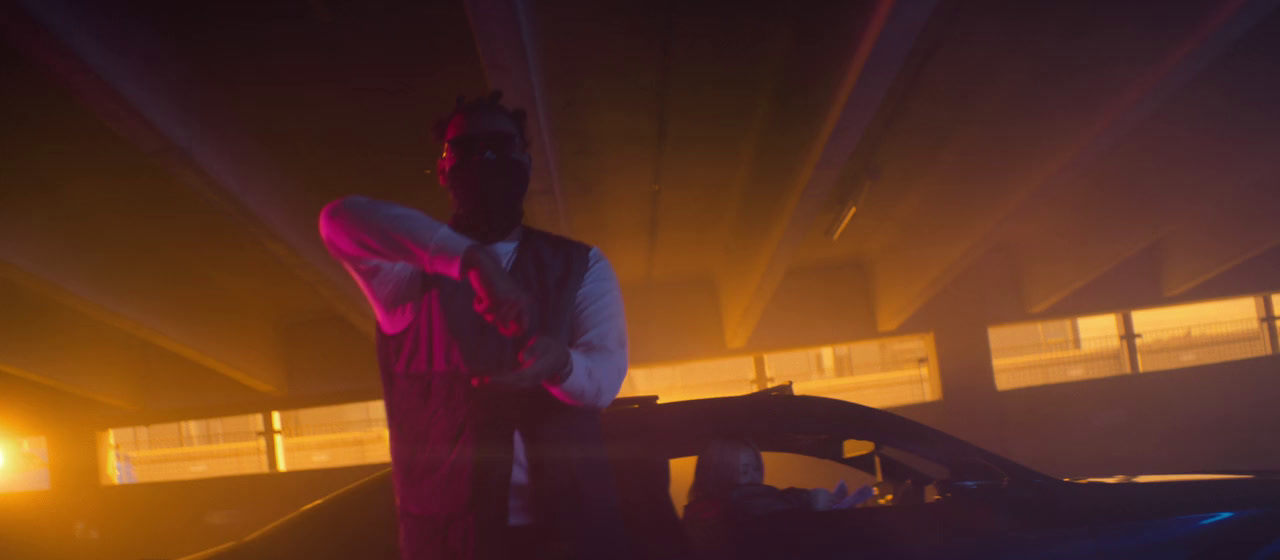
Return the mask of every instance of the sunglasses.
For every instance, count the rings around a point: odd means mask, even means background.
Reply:
[[[516,135],[508,133],[486,133],[471,135],[461,135],[453,137],[445,141],[444,157],[454,157],[460,159],[469,159],[482,156],[488,153],[501,157],[507,157],[515,154],[518,146]]]

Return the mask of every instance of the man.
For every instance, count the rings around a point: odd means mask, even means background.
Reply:
[[[522,225],[524,196],[531,176],[524,112],[500,105],[500,91],[486,97],[459,103],[435,128],[445,148],[438,162],[439,180],[451,196],[454,211],[448,227],[419,212],[395,204],[353,196],[328,204],[320,216],[320,232],[331,253],[344,264],[367,296],[377,318],[379,359],[391,438],[393,473],[400,519],[403,558],[603,558],[617,552],[612,542],[623,534],[599,427],[599,413],[618,393],[628,365],[625,323],[617,280],[610,265],[598,249]]]

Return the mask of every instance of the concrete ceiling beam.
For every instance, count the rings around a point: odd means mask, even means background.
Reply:
[[[12,261],[0,259],[0,278],[10,281],[32,294],[71,310],[100,324],[132,336],[137,339],[177,355],[192,363],[217,373],[255,391],[270,395],[283,394],[285,377],[270,379],[261,374],[251,374],[216,357],[210,352],[199,349],[195,345],[184,342],[170,335],[147,326],[144,321],[136,320],[98,303],[92,298],[81,295],[55,281],[30,272]],[[0,362],[4,362],[4,356],[0,356]],[[22,368],[12,368],[16,372]]]
[[[1161,292],[1166,297],[1177,297],[1229,271],[1238,265],[1280,244],[1280,228],[1277,224],[1277,216],[1280,211],[1280,199],[1270,195],[1247,200],[1219,201],[1230,206],[1172,231],[1163,246],[1161,266]]]
[[[0,361],[0,373],[13,376],[28,381],[71,395],[122,410],[136,410],[140,408],[131,397],[118,395],[111,391],[105,391],[87,388],[75,383],[68,382],[60,379],[58,375],[45,372],[35,372],[5,361]]]
[[[211,124],[219,120],[212,107],[192,107],[175,92],[173,86],[156,77],[182,66],[166,57],[165,49],[153,48],[144,52],[114,43],[116,39],[60,1],[24,3],[26,10],[13,5],[0,10],[0,34],[22,51],[121,136],[134,143],[143,153],[162,163],[179,182],[212,203],[252,235],[267,252],[330,303],[337,312],[372,339],[373,318],[363,299],[344,271],[328,255],[315,232],[314,217],[301,217],[306,207],[290,197],[282,172],[251,148],[252,142],[228,136],[234,132]]]
[[[487,81],[491,88],[503,91],[503,101],[509,106],[525,109],[528,119],[528,132],[532,145],[533,165],[530,189],[526,201],[529,222],[536,226],[565,235],[571,235],[571,225],[560,178],[557,142],[547,110],[546,90],[543,86],[535,24],[532,19],[532,8],[526,0],[466,0],[465,7]]]
[[[1012,218],[1052,194],[1071,187],[1079,173],[1111,147],[1139,122],[1276,8],[1278,0],[1229,0],[1220,3],[1189,33],[1144,74],[1137,76],[1086,125],[1083,133],[1067,146],[1035,176],[1023,181],[1013,194],[995,202],[999,207],[991,219],[978,220],[957,239],[951,231],[945,245],[949,248],[925,261],[908,257],[927,243],[911,238],[909,247],[889,242],[882,248],[874,264],[877,326],[882,331],[895,331],[964,270],[1010,236],[1006,226]],[[1083,259],[1084,272],[1064,284],[1057,281],[1035,282],[1026,301],[1031,308],[1042,308],[1053,303],[1128,255],[1158,238],[1159,232],[1150,232]]]
[[[833,104],[776,220],[767,226],[769,232],[755,257],[743,265],[744,272],[734,274],[722,288],[726,345],[731,348],[739,348],[747,344],[773,294],[777,289],[791,263],[792,256],[814,227],[815,219],[823,209],[844,165],[858,146],[890,87],[904,64],[917,36],[927,22],[936,1],[876,1],[864,31],[848,61]]]

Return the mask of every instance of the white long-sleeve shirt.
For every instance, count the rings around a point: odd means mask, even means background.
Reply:
[[[438,274],[460,281],[460,260],[472,241],[421,212],[392,203],[352,195],[327,205],[320,215],[320,233],[331,254],[341,261],[361,288],[374,311],[380,329],[387,334],[398,334],[417,318],[413,315],[422,296],[423,274]],[[568,347],[572,365],[570,373],[561,385],[544,384],[548,391],[562,401],[572,405],[600,409],[607,407],[619,392],[627,369],[627,343],[624,311],[616,274],[602,252],[593,247],[590,251],[587,272],[575,298]],[[514,459],[510,491],[509,524],[522,525],[532,522],[529,493],[528,464],[522,437],[517,430],[514,440]],[[485,246],[509,269],[519,243],[519,229],[511,238]]]

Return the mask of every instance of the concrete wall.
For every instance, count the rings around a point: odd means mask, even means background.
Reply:
[[[1061,477],[1146,473],[1167,473],[1212,470],[1280,469],[1280,416],[1274,413],[1274,403],[1280,400],[1280,357],[1271,356],[1212,365],[1005,391],[976,391],[962,400],[945,392],[943,401],[899,408],[893,411],[953,434],[1046,473]]]

